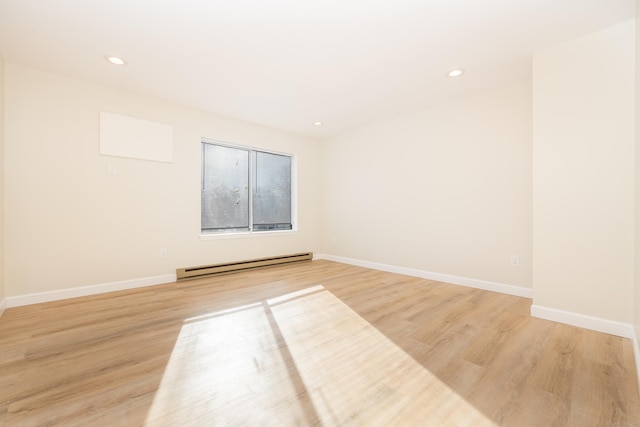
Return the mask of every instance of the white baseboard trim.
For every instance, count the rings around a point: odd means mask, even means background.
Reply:
[[[325,254],[314,254],[314,259],[322,259],[378,270],[395,273],[442,282],[470,287],[527,298],[533,298],[533,290],[529,288],[463,277],[408,268],[342,257]]]
[[[7,300],[6,298],[2,298],[4,299],[0,300],[0,317],[2,316],[4,312],[7,307]]]
[[[66,299],[130,289],[166,283],[176,282],[176,274],[169,274],[167,275],[141,278],[109,283],[80,287],[63,289],[54,291],[35,293],[16,296],[6,298],[6,304],[8,308]]]
[[[571,312],[556,309],[533,304],[531,307],[531,316],[592,330],[631,339],[635,336],[634,329],[631,324],[624,323]]]

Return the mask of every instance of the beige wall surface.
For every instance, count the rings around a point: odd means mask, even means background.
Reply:
[[[5,297],[5,293],[4,274],[5,270],[4,255],[4,231],[5,227],[4,216],[4,140],[5,131],[4,118],[4,86],[5,63],[1,56],[0,59],[0,165],[2,166],[0,169],[0,306]]]
[[[634,190],[634,22],[627,22],[540,52],[533,58],[533,181],[533,210],[534,304],[546,307],[628,323],[632,321],[633,310]]]
[[[324,216],[323,251],[332,255],[531,288],[531,88],[529,80],[469,98],[379,124],[324,141]],[[520,267],[510,265],[511,255],[519,255]]]
[[[640,20],[640,0],[636,0],[636,7],[635,50],[635,212],[634,216],[635,238],[634,269],[634,324],[637,341],[640,342],[640,74],[639,70],[640,62],[640,25],[637,24]],[[636,360],[637,367],[640,367],[640,360]],[[640,378],[640,369],[638,374]]]
[[[175,268],[302,251],[315,250],[320,233],[320,171],[318,161],[320,145],[317,141],[279,131],[206,114],[161,101],[44,72],[7,62],[5,69],[6,149],[5,218],[10,227],[5,230],[5,276],[7,297],[175,273]],[[298,162],[298,233],[275,236],[206,241],[200,240],[200,143],[202,137],[295,154]],[[172,125],[174,132],[174,163],[165,163],[99,155],[99,114],[101,110]],[[109,164],[115,164],[117,174],[108,174]],[[161,249],[167,249],[168,259],[160,259]]]

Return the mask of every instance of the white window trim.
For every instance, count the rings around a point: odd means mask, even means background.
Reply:
[[[294,235],[298,234],[298,178],[297,155],[288,153],[250,146],[229,143],[222,141],[205,138],[201,138],[201,143],[208,143],[231,148],[259,151],[272,154],[288,156],[291,157],[292,163],[291,179],[292,221],[292,230],[279,230],[249,231],[222,233],[203,233],[200,229],[199,240],[219,240],[232,239],[261,237],[271,237],[287,235]],[[200,213],[202,210],[202,205],[200,205]]]
[[[207,240],[221,240],[232,239],[255,238],[273,237],[291,235],[298,235],[298,229],[294,229],[292,230],[275,230],[259,231],[249,232],[227,233],[218,233],[200,234],[200,240],[206,241]]]

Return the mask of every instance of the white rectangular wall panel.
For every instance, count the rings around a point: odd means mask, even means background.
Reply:
[[[107,112],[100,111],[100,154],[105,155],[173,163],[173,127],[170,125],[126,116]]]

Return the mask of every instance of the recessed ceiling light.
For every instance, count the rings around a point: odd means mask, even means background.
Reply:
[[[104,57],[106,61],[114,65],[120,66],[124,66],[127,65],[127,61],[119,57],[111,55],[105,55]]]
[[[461,76],[464,72],[464,70],[460,69],[453,69],[455,70],[451,70],[448,74],[449,77],[457,77]]]
[[[316,126],[322,126],[323,124],[324,123],[320,121],[317,121],[313,122],[313,125]]]

